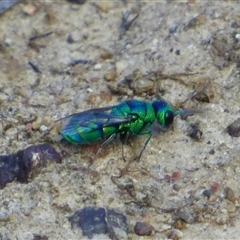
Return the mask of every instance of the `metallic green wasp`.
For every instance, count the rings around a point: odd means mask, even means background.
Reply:
[[[102,108],[92,109],[89,110],[73,114],[60,119],[67,122],[62,126],[61,133],[64,139],[71,143],[84,144],[89,144],[95,142],[99,140],[106,139],[108,138],[108,141],[110,141],[109,137],[114,139],[115,134],[118,132],[120,124],[127,123],[131,121],[131,116],[117,116],[107,112],[114,107],[106,107]]]
[[[148,135],[143,148],[138,157],[139,160],[146,146],[152,137],[152,133],[150,127],[156,120],[162,128],[167,129],[170,127],[174,120],[175,116],[183,113],[188,114],[187,110],[175,110],[165,100],[156,100],[151,103],[137,100],[128,100],[115,106],[88,110],[83,112],[73,114],[64,118],[66,121],[61,130],[61,134],[63,138],[72,143],[83,144],[89,144],[99,140],[105,140],[101,146],[104,146],[113,140],[116,136],[120,136],[122,143],[126,143],[130,136],[135,135]]]

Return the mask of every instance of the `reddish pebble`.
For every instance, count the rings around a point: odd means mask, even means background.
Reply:
[[[26,130],[28,131],[32,129],[32,123],[27,123],[25,127]]]
[[[165,175],[164,177],[166,181],[166,182],[170,183],[174,183],[176,180],[180,178],[180,172],[176,171],[175,171],[171,174],[173,175]]]
[[[211,185],[211,189],[213,193],[217,192],[220,188],[220,184],[219,184],[215,182]]]

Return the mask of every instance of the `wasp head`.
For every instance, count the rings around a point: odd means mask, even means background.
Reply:
[[[171,105],[166,102],[167,101],[161,100],[156,100],[152,103],[153,109],[154,107],[155,115],[156,117],[158,122],[162,128],[167,129],[170,127],[173,122],[175,114],[173,109],[172,109]]]

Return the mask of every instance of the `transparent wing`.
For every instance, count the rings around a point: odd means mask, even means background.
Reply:
[[[58,121],[70,119],[70,118],[75,116],[81,118],[79,117],[83,116],[83,118],[89,113],[104,112],[110,110],[115,107],[117,106],[108,106],[110,107],[96,108],[90,109],[85,111],[72,114],[61,118],[57,120],[56,119],[56,123]]]
[[[74,114],[73,114],[62,119],[66,121],[62,128],[61,133],[71,135],[76,133],[77,132],[81,134],[82,133],[89,133],[93,131],[100,130],[105,127],[113,126],[117,126],[123,123],[127,123],[131,121],[133,117],[129,116],[117,116],[110,113],[103,112],[105,111],[103,110],[108,110],[112,108],[108,108],[94,109],[93,109],[86,111]]]

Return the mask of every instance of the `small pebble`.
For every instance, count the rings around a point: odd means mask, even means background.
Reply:
[[[131,95],[132,91],[129,86],[129,82],[124,79],[125,80],[120,81],[117,85],[117,86],[112,85],[114,84],[109,84],[108,86],[112,93],[118,93],[122,94]]]
[[[48,236],[44,235],[37,234],[33,234],[33,240],[49,240]]]
[[[25,130],[28,131],[32,130],[32,123],[27,123],[25,126]]]
[[[35,131],[36,130],[40,129],[42,123],[42,119],[41,118],[37,118],[37,120],[32,123],[32,127]]]
[[[236,34],[235,37],[237,40],[240,40],[240,34]]]
[[[209,152],[209,154],[214,155],[215,154],[215,150],[213,149],[212,148]]]
[[[78,4],[83,4],[87,1],[85,0],[67,0],[70,2]]]
[[[225,187],[224,190],[224,197],[230,201],[232,201],[233,200],[235,196],[233,195],[235,195],[233,190],[229,187]]]
[[[229,216],[227,214],[224,214],[220,215],[220,216],[216,218],[216,223],[220,225],[223,225],[228,223],[229,221]]]
[[[108,81],[115,81],[116,79],[117,74],[115,69],[113,70],[112,70],[108,72],[104,75],[105,80]]]
[[[142,236],[148,236],[153,235],[151,234],[155,231],[154,230],[153,226],[145,222],[136,222],[136,223],[134,227],[134,231],[137,235]]]
[[[231,202],[231,203],[228,204],[227,208],[227,212],[230,213],[234,213],[236,209],[236,208],[235,204]]]
[[[208,189],[204,190],[202,194],[206,197],[210,198],[212,196],[213,192],[211,189]]]
[[[55,15],[55,12],[51,10],[53,9],[48,8],[46,12],[44,22],[48,25],[52,25],[56,23],[57,19]]]
[[[213,192],[214,193],[220,190],[221,187],[219,183],[214,182],[211,186],[211,189]]]
[[[115,239],[127,239],[127,231],[128,229],[127,220],[126,216],[121,213],[120,212],[113,209],[106,208],[106,217],[108,224],[109,229],[107,230],[111,233],[110,234],[114,232],[115,236]]]
[[[71,34],[67,36],[67,43],[71,44],[74,43],[74,40]]]
[[[7,212],[1,211],[0,214],[0,222],[6,222],[10,221],[10,216]]]
[[[174,26],[169,29],[169,33],[171,34],[176,32],[178,28],[177,24],[176,26]]]
[[[8,101],[9,97],[8,95],[4,93],[0,93],[0,104],[1,104]]]
[[[193,18],[185,25],[184,30],[193,29],[202,25],[206,22],[206,16],[204,15],[199,15]]]
[[[181,230],[185,228],[185,222],[179,219],[180,220],[178,220],[174,223],[174,227],[177,229]]]
[[[40,127],[40,131],[44,132],[48,130],[48,127],[45,125],[41,125]]]
[[[94,66],[94,70],[98,71],[99,70],[102,68],[102,65],[99,63]]]
[[[12,39],[8,38],[7,37],[4,41],[4,45],[7,47],[9,47],[13,45],[13,43]]]
[[[176,55],[180,55],[180,50],[176,50],[175,53]]]
[[[178,239],[182,238],[183,234],[180,230],[176,229],[172,229],[172,230],[168,232],[167,237],[169,239],[176,240],[180,240]]]
[[[36,13],[36,7],[32,4],[30,3],[26,5],[23,7],[23,12],[26,14],[31,16],[34,15],[35,11]]]
[[[187,223],[193,223],[195,220],[194,216],[190,213],[185,211],[181,211],[183,212],[179,212],[177,215],[179,218]]]
[[[235,137],[240,137],[240,118],[239,118],[236,120],[227,127],[227,132],[230,136]]]
[[[106,60],[106,59],[110,59],[113,58],[113,54],[109,51],[106,50],[101,53],[101,57]]]
[[[151,91],[154,87],[154,82],[150,80],[142,78],[136,80],[132,83],[132,87],[137,94],[139,94],[145,92]]]
[[[188,130],[188,136],[189,136],[193,139],[198,141],[201,140],[203,133],[199,128],[199,124],[197,123],[193,124],[191,124]]]
[[[231,24],[231,28],[235,28],[236,29],[240,27],[239,23],[237,21],[233,21]]]
[[[172,188],[174,188],[172,189],[178,192],[180,190],[180,186],[179,185],[175,183],[175,185],[174,183]]]

